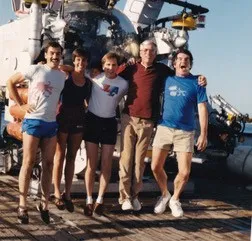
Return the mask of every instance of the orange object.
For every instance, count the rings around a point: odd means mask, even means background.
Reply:
[[[12,122],[8,123],[6,127],[7,131],[8,134],[13,137],[21,141],[22,141],[22,123],[20,122],[15,122],[11,123]]]
[[[9,109],[10,114],[15,118],[21,120],[24,118],[26,112],[17,105],[12,105],[14,106],[10,106]]]
[[[28,88],[20,87],[22,88],[17,88],[18,93],[23,103],[23,104],[27,104],[28,98]],[[14,100],[13,99],[13,96],[10,95],[10,99]]]

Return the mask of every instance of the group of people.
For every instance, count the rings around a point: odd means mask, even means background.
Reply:
[[[193,61],[192,55],[188,50],[182,49],[175,54],[172,61],[175,72],[164,64],[155,62],[157,47],[153,41],[145,40],[140,46],[140,61],[129,65],[119,65],[119,58],[116,53],[108,52],[101,60],[102,72],[91,73],[88,78],[85,74],[89,59],[89,52],[78,48],[72,53],[74,69],[60,66],[63,48],[56,42],[49,42],[45,50],[46,63],[42,65],[32,65],[26,71],[17,73],[10,77],[7,83],[7,87],[14,100],[26,113],[22,126],[23,138],[23,161],[19,176],[19,188],[20,196],[17,214],[20,223],[29,223],[29,217],[27,207],[27,196],[31,174],[38,148],[41,148],[42,160],[41,189],[42,196],[37,208],[44,223],[50,223],[48,204],[52,179],[54,184],[55,205],[61,210],[66,208],[70,212],[74,212],[74,206],[71,200],[71,188],[74,172],[74,162],[80,143],[84,139],[87,152],[87,165],[85,173],[86,196],[86,204],[84,210],[84,215],[103,215],[104,196],[110,180],[113,153],[117,137],[116,109],[122,97],[127,96],[121,119],[121,156],[119,162],[119,201],[123,210],[131,210],[138,211],[143,207],[138,197],[143,184],[142,180],[145,167],[144,161],[154,128],[157,123],[157,129],[153,144],[153,153],[151,167],[155,178],[161,190],[161,196],[154,208],[154,212],[158,214],[163,213],[168,204],[174,217],[184,216],[179,199],[190,173],[192,155],[194,148],[194,120],[195,110],[198,109],[200,126],[200,135],[196,144],[198,150],[205,150],[207,143],[207,129],[208,117],[206,105],[207,99],[205,86],[206,82],[205,76],[195,76],[190,73]],[[164,167],[165,160],[172,147],[177,154],[178,166],[178,173],[174,181],[174,192],[172,197],[167,187],[167,177]],[[93,201],[93,190],[98,159],[99,147],[101,145],[101,169],[97,200]],[[17,90],[17,85],[29,79],[28,104],[23,104]],[[64,158],[66,161],[64,173],[65,177],[65,191],[60,193],[60,183],[63,170]],[[161,109],[160,96],[164,92],[163,106]]]

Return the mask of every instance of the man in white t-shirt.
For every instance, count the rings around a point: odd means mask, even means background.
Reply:
[[[23,224],[29,224],[29,218],[27,208],[27,195],[33,166],[35,162],[38,148],[40,146],[42,157],[42,165],[41,186],[42,196],[40,204],[37,207],[44,222],[48,224],[50,220],[48,208],[48,203],[50,188],[52,181],[52,175],[53,161],[56,145],[56,136],[57,132],[56,113],[57,106],[60,94],[64,86],[66,75],[58,69],[58,68],[62,55],[63,48],[56,42],[49,42],[45,49],[45,53],[46,65],[31,65],[26,71],[17,73],[10,77],[7,82],[7,86],[11,96],[19,107],[26,112],[22,127],[23,137],[23,158],[22,165],[19,176],[19,187],[20,197],[18,211],[18,221]],[[23,80],[29,80],[28,99],[28,103],[24,104],[17,91],[17,85],[25,81]]]
[[[84,132],[84,138],[86,142],[86,146],[88,162],[85,174],[85,180],[87,196],[86,205],[84,211],[85,215],[90,216],[93,214],[101,216],[103,213],[103,197],[110,180],[112,163],[112,157],[117,137],[117,130],[116,109],[119,102],[126,93],[128,88],[128,82],[116,74],[119,58],[115,53],[107,53],[102,59],[102,65],[104,72],[92,79],[93,84],[91,96],[88,107],[88,112],[86,116],[86,129]],[[95,177],[95,173],[97,166],[99,147],[99,143],[101,146],[101,170],[98,197],[94,206],[92,196]]]

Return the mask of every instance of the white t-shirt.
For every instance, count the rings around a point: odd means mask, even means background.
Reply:
[[[127,81],[122,78],[123,77],[117,76],[116,78],[112,79],[107,78],[104,73],[102,73],[93,79],[92,80],[93,83],[92,88],[92,92],[88,107],[88,110],[97,116],[104,118],[108,118],[115,117],[116,115],[116,108],[120,101],[122,97],[126,94],[128,89],[128,85]]]
[[[28,97],[28,104],[32,105],[35,109],[35,111],[31,113],[26,113],[25,118],[36,119],[42,120],[47,122],[51,122],[56,121],[56,114],[57,106],[62,89],[63,89],[66,77],[65,73],[59,70],[52,69],[47,65],[31,65],[26,71],[22,73],[25,78],[29,80]]]

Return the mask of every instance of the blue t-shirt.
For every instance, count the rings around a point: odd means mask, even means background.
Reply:
[[[165,82],[163,111],[161,119],[159,124],[167,127],[179,129],[187,131],[193,131],[195,128],[195,113],[197,109],[197,103],[207,102],[207,98],[206,89],[198,85],[198,76],[191,75],[186,77],[180,77],[176,76],[168,77]]]

